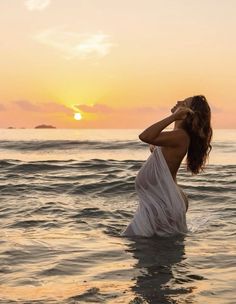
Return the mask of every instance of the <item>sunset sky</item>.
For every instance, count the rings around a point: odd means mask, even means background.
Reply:
[[[0,127],[4,128],[9,126],[30,128],[42,123],[51,124],[59,128],[143,128],[170,114],[170,109],[177,101],[192,95],[205,94],[212,109],[214,128],[236,128],[236,34],[236,0],[230,0],[92,0],[0,0],[1,25],[0,30],[0,62],[1,72]],[[74,119],[74,113],[81,113],[82,120]]]

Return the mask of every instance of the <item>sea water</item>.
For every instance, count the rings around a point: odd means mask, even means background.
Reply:
[[[137,172],[150,154],[149,147],[138,139],[139,130],[107,130],[11,129],[0,129],[0,216],[1,220],[0,259],[0,303],[161,303],[204,303],[231,304],[236,303],[235,288],[236,284],[235,265],[236,238],[235,223],[236,210],[235,206],[236,140],[235,130],[214,130],[213,146],[208,165],[203,173],[193,176],[187,172],[184,162],[181,166],[177,180],[190,199],[187,217],[189,232],[183,237],[167,238],[121,238],[120,233],[132,218],[138,204],[134,183]]]

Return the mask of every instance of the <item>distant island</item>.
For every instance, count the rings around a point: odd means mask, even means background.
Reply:
[[[39,125],[34,128],[36,129],[56,129],[56,127],[55,126],[42,124],[43,125]]]

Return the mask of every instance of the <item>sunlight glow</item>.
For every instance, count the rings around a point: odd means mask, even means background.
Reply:
[[[74,119],[77,120],[81,120],[82,118],[82,117],[81,113],[75,113],[74,115]]]

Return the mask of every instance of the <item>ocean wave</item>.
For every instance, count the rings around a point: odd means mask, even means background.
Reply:
[[[225,141],[221,141],[217,142],[213,142],[212,145],[212,149],[217,151],[221,151],[225,153],[232,153],[236,152],[236,143],[234,141],[230,141],[224,142]]]
[[[3,196],[15,196],[25,194],[37,193],[58,194],[68,194],[77,196],[86,195],[109,196],[127,194],[131,195],[135,193],[135,177],[145,161],[133,160],[113,160],[91,159],[86,161],[79,161],[75,160],[65,161],[42,161],[26,162],[14,160],[9,160],[1,161],[0,172],[0,194]],[[224,194],[235,190],[235,179],[236,165],[209,165],[206,171],[198,176],[193,176],[189,179],[190,174],[186,172],[183,165],[179,172],[178,178],[180,186],[189,193],[191,197],[195,195],[200,196]]]
[[[6,174],[7,173],[17,174],[18,173],[35,173],[47,171],[50,172],[63,171],[69,173],[71,169],[73,173],[69,177],[68,175],[64,175],[65,178],[71,178],[76,170],[78,174],[77,176],[80,177],[80,172],[83,172],[83,176],[86,177],[86,171],[89,175],[89,171],[101,173],[104,171],[110,174],[110,177],[122,171],[126,171],[127,170],[132,172],[136,171],[144,164],[145,160],[138,160],[128,159],[124,160],[106,159],[107,160],[94,158],[94,159],[85,160],[81,161],[70,159],[72,160],[57,160],[35,161],[23,161],[12,159],[0,160],[0,173]],[[206,169],[198,176],[193,176],[192,179],[198,181],[206,177],[210,179],[213,178],[232,177],[236,169],[236,165],[220,165],[208,164]],[[186,177],[190,175],[186,170],[186,165],[182,164],[179,171],[179,177]],[[221,173],[219,176],[219,172]],[[61,177],[63,178],[63,174]]]
[[[57,171],[64,170],[62,171],[70,170],[79,172],[80,170],[88,172],[92,170],[94,171],[107,170],[111,169],[110,173],[115,173],[120,170],[128,169],[132,171],[138,169],[142,165],[143,161],[131,160],[126,160],[122,161],[114,160],[90,159],[92,160],[80,161],[75,160],[65,161],[39,161],[25,162],[17,160],[5,160],[0,162],[0,173],[3,172],[6,174],[7,172],[12,173],[34,173],[46,171]]]
[[[137,140],[119,141],[120,140],[111,141],[100,141],[78,140],[45,140],[43,141],[0,141],[0,149],[18,151],[25,151],[56,150],[69,150],[80,149],[84,150],[91,149],[99,150],[104,149],[104,150],[131,149],[142,149],[147,145]]]
[[[147,144],[138,140],[128,140],[124,141],[120,140],[108,140],[104,141],[92,140],[44,140],[22,141],[12,141],[4,140],[0,142],[0,150],[19,151],[25,152],[28,151],[44,151],[67,150],[115,150],[128,149],[132,150],[139,149],[146,149]],[[213,149],[219,150],[219,149],[227,153],[232,153],[236,151],[236,146],[235,142],[226,141],[228,142],[220,141],[222,142],[213,142],[212,145]]]

